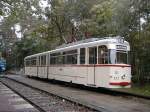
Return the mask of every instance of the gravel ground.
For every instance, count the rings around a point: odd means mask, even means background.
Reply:
[[[1,81],[3,82],[11,88],[12,88],[27,99],[31,101],[31,102],[35,104],[42,109],[47,112],[92,112],[95,111],[91,109],[80,105],[66,100],[56,96],[48,94],[39,90],[34,89],[26,86],[22,84],[15,82],[9,79],[2,78]]]
[[[13,92],[13,91],[3,84],[2,83],[1,81],[0,84],[0,112],[41,112],[38,110],[33,106],[17,94]]]

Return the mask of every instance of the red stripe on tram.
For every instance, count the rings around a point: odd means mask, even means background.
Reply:
[[[130,82],[111,82],[108,84],[113,85],[118,85],[123,86],[127,86],[131,84]]]

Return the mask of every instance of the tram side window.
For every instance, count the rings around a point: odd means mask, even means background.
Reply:
[[[50,64],[55,64],[56,62],[56,56],[53,54],[51,54],[50,57]]]
[[[31,59],[31,66],[36,66],[36,57],[32,58]]]
[[[42,55],[44,56],[41,56],[41,65],[46,65],[46,55]]]
[[[73,51],[68,51],[67,60],[68,64],[77,64],[77,50],[71,50]]]
[[[108,50],[106,46],[99,46],[98,49],[98,64],[108,64]]]
[[[58,57],[57,55],[57,64],[63,64],[63,56],[59,55]]]
[[[37,56],[37,65],[40,65],[40,56]]]
[[[109,52],[109,63],[112,64],[116,64],[117,60],[116,59],[116,50],[114,49],[110,49]]]
[[[81,48],[80,51],[80,64],[85,64],[85,48]]]
[[[71,50],[73,51],[68,51],[63,53],[63,64],[77,64],[77,50]]]
[[[25,66],[36,66],[36,57],[31,57],[33,58],[26,59],[25,62]]]
[[[63,64],[67,64],[67,57],[66,52],[63,52]]]
[[[73,50],[71,51],[67,51],[62,53],[58,53],[50,54],[50,64],[77,64],[77,50]]]
[[[30,61],[31,60],[27,59],[25,61],[25,66],[30,66]]]
[[[92,47],[90,48],[89,49],[89,64],[97,64],[97,47]]]
[[[61,64],[62,62],[62,60],[60,56],[60,53],[52,53],[54,54],[50,54],[50,64]]]

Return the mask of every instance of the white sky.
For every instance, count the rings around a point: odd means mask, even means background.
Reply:
[[[4,17],[2,16],[0,16],[0,21],[1,23]]]
[[[140,18],[140,21],[141,25],[145,23],[147,21],[143,18]]]
[[[14,27],[15,28],[15,32],[18,38],[21,38],[22,36],[21,31],[20,33],[21,27],[19,24],[15,24]],[[49,6],[48,5],[48,1],[46,0],[40,0],[39,3],[40,7],[42,7],[43,12],[46,7],[51,7]],[[4,17],[2,16],[0,16],[0,23],[3,21]],[[36,8],[32,6],[32,8],[31,6],[32,10],[36,10]],[[37,2],[38,2],[38,1],[37,0]]]
[[[21,27],[19,24],[16,24],[15,27],[15,32],[17,36],[17,38],[21,38],[22,36],[21,31],[20,33]]]
[[[15,27],[15,32],[18,38],[21,38],[22,36],[21,31],[20,33],[21,27],[19,24],[16,24]],[[48,5],[48,1],[46,0],[40,0],[39,2],[39,6],[43,8],[42,9],[43,11],[46,7],[50,7]],[[32,6],[32,8],[31,6],[32,10],[36,10],[36,8]]]
[[[39,2],[39,6],[43,8],[43,10],[47,7],[49,7],[48,2],[47,0],[40,0]]]

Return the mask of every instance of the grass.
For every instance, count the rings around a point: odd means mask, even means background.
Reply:
[[[146,84],[141,86],[135,85],[134,84],[131,88],[123,89],[117,89],[123,91],[137,94],[146,96],[150,96],[150,84]]]

